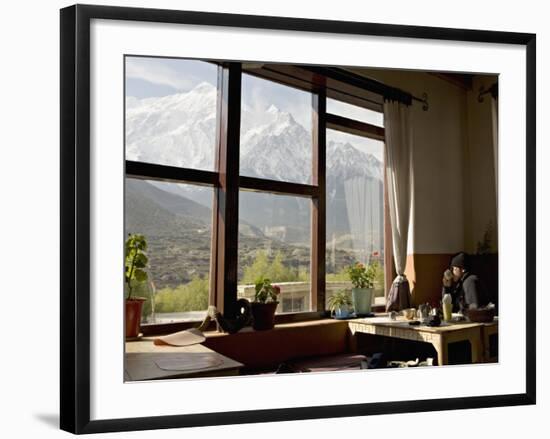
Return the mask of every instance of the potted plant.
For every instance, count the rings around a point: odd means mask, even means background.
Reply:
[[[351,314],[352,301],[347,290],[341,289],[328,298],[328,304],[332,316],[334,314],[336,318],[348,318]]]
[[[353,306],[357,315],[366,314],[370,313],[374,287],[374,281],[376,274],[376,270],[374,265],[370,264],[366,266],[359,262],[357,262],[349,267],[347,271],[353,285],[352,292],[352,298]]]
[[[139,336],[142,310],[143,304],[147,299],[142,297],[137,297],[132,294],[136,283],[141,283],[147,281],[148,276],[145,270],[147,266],[148,260],[146,253],[147,243],[144,235],[138,234],[129,234],[125,246],[125,281],[127,288],[128,294],[125,301],[125,332],[126,338],[133,338]]]
[[[266,330],[274,328],[274,317],[276,309],[279,303],[278,298],[280,294],[280,287],[272,284],[268,278],[261,277],[255,282],[255,297],[251,305],[253,320],[253,328],[256,330]]]

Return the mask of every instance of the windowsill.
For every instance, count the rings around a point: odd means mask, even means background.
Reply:
[[[280,313],[275,315],[275,319],[276,323],[275,328],[297,327],[318,324],[321,322],[335,322],[335,320],[326,317],[328,311],[324,316],[321,312],[311,312],[288,313]],[[144,336],[155,336],[164,335],[192,328],[199,326],[203,322],[200,320],[195,321],[185,321],[165,323],[145,324],[141,326],[141,331]],[[385,312],[386,297],[375,297],[372,307],[372,312]],[[229,335],[221,332],[217,332],[216,323],[212,321],[205,332],[208,336]],[[258,332],[249,327],[245,327],[238,332]]]
[[[203,321],[183,321],[179,322],[175,322],[155,324],[145,324],[141,326],[141,331],[144,336],[153,336],[164,335],[196,327],[200,325]],[[275,314],[275,321],[277,325],[283,324],[312,321],[317,321],[325,318],[322,313],[309,311],[311,312],[289,313]],[[208,327],[207,331],[212,332],[216,330],[216,323],[212,320]]]
[[[252,333],[259,334],[266,334],[274,331],[278,331],[287,329],[308,327],[326,325],[338,325],[343,324],[347,325],[347,320],[339,320],[328,318],[323,318],[321,319],[300,321],[298,322],[280,323],[275,325],[273,329],[258,331],[249,326],[243,328],[236,333],[232,334],[214,331],[203,332],[206,338],[237,336],[240,334],[248,334]]]

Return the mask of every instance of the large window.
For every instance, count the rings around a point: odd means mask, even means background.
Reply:
[[[143,314],[143,323],[167,323],[177,321],[194,321],[204,318],[209,298],[209,279],[212,226],[212,189],[189,185],[127,178],[125,188],[125,225],[126,233],[140,233],[146,237],[148,245],[148,282],[137,284],[135,294],[146,298]]]
[[[384,296],[384,217],[383,168],[383,142],[327,129],[326,210],[326,238],[327,258],[326,283],[327,299],[336,291],[343,288],[350,289],[351,285],[346,270],[355,261],[373,265],[376,269],[375,296]]]
[[[147,241],[148,281],[137,284],[134,293],[147,299],[142,311],[142,324],[159,324],[183,321],[196,321],[204,318],[209,302],[212,228],[213,186],[201,186],[187,182],[166,182],[162,177],[163,167],[182,168],[213,171],[215,167],[217,118],[217,66],[206,62],[165,58],[135,57],[130,56],[125,59],[126,124],[125,153],[126,161],[143,166],[147,175],[131,172],[135,178],[126,178],[125,191],[125,234],[142,233]]]
[[[276,313],[302,312],[311,310],[311,286],[310,277],[311,255],[311,218],[312,198],[295,196],[295,186],[287,185],[285,194],[274,194],[267,191],[241,191],[239,195],[239,237],[238,296],[254,300],[254,282],[260,277],[266,277],[281,287],[281,299]],[[312,94],[304,91],[250,75],[242,74],[242,87],[240,146],[240,175],[275,182],[274,186],[282,186],[278,182],[300,183],[310,185],[312,180]]]
[[[136,294],[147,298],[141,323],[152,325],[202,320],[209,305],[213,305],[230,318],[240,297],[254,298],[254,280],[263,275],[281,287],[281,299],[277,311],[280,319],[307,314],[324,315],[326,298],[337,289],[351,287],[344,270],[355,261],[378,264],[377,295],[383,295],[384,224],[383,205],[383,130],[380,112],[352,106],[326,98],[327,89],[317,83],[304,87],[304,80],[288,82],[282,77],[273,78],[257,70],[250,74],[243,72],[241,63],[218,63],[190,60],[128,56],[125,60],[126,82],[126,137],[125,232],[144,234],[148,244],[148,281],[136,287]]]
[[[189,168],[210,170],[214,169],[215,146],[216,140],[217,66],[205,62],[162,58],[126,57],[126,159],[136,161]]]

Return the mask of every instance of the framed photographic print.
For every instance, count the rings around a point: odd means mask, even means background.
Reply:
[[[535,404],[535,34],[165,10],[76,5],[61,10],[61,428],[74,433],[87,433]]]

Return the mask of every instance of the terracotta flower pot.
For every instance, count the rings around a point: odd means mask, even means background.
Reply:
[[[270,302],[264,303],[256,302],[252,302],[251,306],[253,318],[253,328],[256,330],[268,330],[274,328],[274,318],[276,309],[279,302]]]
[[[126,299],[125,304],[125,334],[126,338],[132,338],[138,336],[140,332],[140,328],[141,316],[143,304],[147,299],[140,297],[134,297],[130,299]]]

